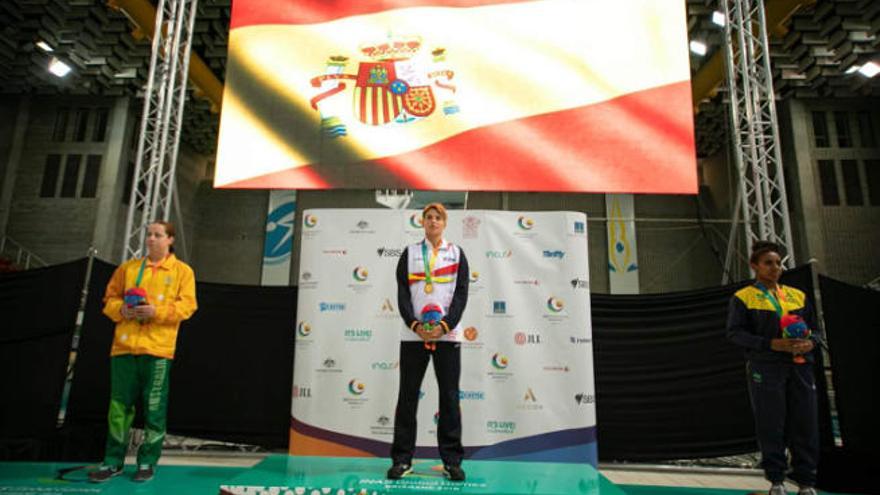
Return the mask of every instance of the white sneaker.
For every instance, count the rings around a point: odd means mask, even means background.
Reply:
[[[768,492],[768,495],[787,495],[787,493],[783,484],[781,483],[774,483],[771,487]]]

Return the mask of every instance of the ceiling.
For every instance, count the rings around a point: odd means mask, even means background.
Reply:
[[[124,14],[109,7],[104,0],[1,0],[0,5],[0,93],[5,94],[138,96],[142,90],[148,69],[150,46],[149,39],[134,37],[132,24]],[[880,75],[869,79],[858,73],[847,74],[846,70],[872,60],[880,64],[880,0],[821,0],[815,3],[786,0],[766,0],[769,9],[773,2],[795,5],[803,3],[770,39],[775,89],[780,97],[829,98],[880,97]],[[192,47],[220,81],[224,80],[231,0],[200,0]],[[727,132],[726,93],[722,90],[699,101],[696,125],[698,154],[705,157],[725,147]],[[719,47],[723,38],[723,29],[712,22],[712,13],[718,8],[715,0],[686,0],[688,33],[691,40],[700,40],[708,46],[704,56],[691,54],[692,74],[696,75]],[[219,116],[211,110],[211,103],[202,98],[190,97],[186,105],[183,141],[199,153],[214,154]],[[46,71],[49,55],[34,44],[41,39],[53,46],[53,54],[73,66],[73,72],[62,80]]]

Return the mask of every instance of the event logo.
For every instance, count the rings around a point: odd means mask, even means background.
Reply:
[[[399,361],[381,361],[377,362],[373,362],[371,365],[372,370],[388,371],[397,369],[399,366]]]
[[[551,296],[547,301],[547,308],[550,312],[555,313],[560,313],[564,308],[564,301],[555,297]]]
[[[267,231],[264,249],[264,263],[268,265],[276,265],[285,262],[290,257],[294,228],[295,202],[290,201],[282,204],[270,212],[267,217],[266,230]]]
[[[522,345],[533,344],[541,344],[541,338],[540,334],[528,334],[524,332],[516,332],[514,335],[514,340],[515,344],[522,346]]]
[[[565,252],[560,250],[543,250],[543,257],[545,258],[558,259],[560,260],[564,258],[565,254]]]
[[[517,225],[520,229],[525,230],[531,230],[534,226],[534,221],[530,218],[523,216],[519,216],[517,220]]]
[[[415,213],[410,216],[409,223],[410,226],[415,229],[423,229],[423,220],[420,214]]]
[[[367,61],[359,61],[357,74],[345,72],[350,58],[343,55],[333,55],[327,59],[324,74],[313,77],[310,81],[311,85],[319,91],[310,101],[312,108],[321,114],[321,130],[327,138],[344,138],[348,135],[347,124],[351,118],[340,106],[329,101],[347,89],[346,80],[353,81],[353,116],[363,124],[374,126],[393,124],[412,124],[432,115],[438,106],[437,95],[441,99],[444,116],[452,116],[460,110],[454,99],[456,88],[451,81],[455,73],[446,66],[446,50],[439,47],[431,50],[431,60],[419,54],[422,47],[422,40],[420,36],[393,37],[393,38],[361,45],[358,50]]]
[[[573,289],[587,289],[589,288],[589,284],[588,280],[585,279],[573,278],[570,283]]]
[[[303,387],[298,385],[294,385],[292,395],[295,398],[311,398],[311,389],[308,387]]]
[[[316,227],[318,223],[318,217],[312,214],[307,214],[305,215],[304,216],[304,225],[305,227],[310,229]]]
[[[372,329],[361,329],[349,328],[344,330],[344,340],[351,342],[369,342],[372,337]]]
[[[478,330],[474,327],[471,326],[464,329],[464,337],[467,341],[472,342],[476,340],[478,336]]]
[[[515,432],[516,428],[516,422],[512,421],[508,421],[488,420],[486,424],[487,430],[490,433],[494,433],[511,434]]]
[[[509,248],[505,250],[492,250],[486,251],[486,257],[490,259],[504,259],[512,257],[512,252]]]
[[[469,279],[471,283],[475,283],[479,282],[480,277],[480,273],[476,271],[471,271],[470,274]]]
[[[348,390],[350,394],[358,396],[362,395],[365,391],[365,383],[360,382],[356,379],[352,379],[348,384]]]
[[[496,369],[501,370],[506,369],[509,365],[509,359],[504,355],[499,353],[495,353],[491,359],[491,365]]]
[[[585,393],[577,393],[574,397],[576,402],[578,405],[591,404],[595,402],[594,395]]]
[[[302,337],[308,337],[310,334],[312,330],[311,326],[308,323],[304,322],[300,322],[297,326],[297,333]]]
[[[485,393],[482,391],[471,391],[459,390],[459,400],[468,400],[481,401],[485,400]]]
[[[358,282],[365,282],[368,278],[368,274],[369,276],[368,270],[364,267],[358,266],[353,269],[352,275],[353,279]]]
[[[385,257],[398,258],[403,254],[403,249],[399,248],[393,248],[381,247],[377,249],[377,253],[379,257]]]
[[[343,303],[331,302],[319,302],[319,308],[320,312],[344,312],[347,306]]]

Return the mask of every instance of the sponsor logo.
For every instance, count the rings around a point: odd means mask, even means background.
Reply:
[[[545,258],[558,259],[560,260],[564,258],[565,254],[565,252],[560,250],[544,250],[543,253],[543,257]]]
[[[319,302],[319,308],[320,312],[341,312],[345,311],[346,307],[345,303],[329,302]]]
[[[358,229],[363,230],[367,229],[369,227],[370,223],[364,220],[360,220],[356,225]]]
[[[573,229],[575,234],[584,234],[585,232],[585,222],[581,221],[575,221],[573,224]]]
[[[360,282],[364,282],[368,279],[369,273],[367,269],[361,266],[356,266],[352,272],[352,276],[355,281]]]
[[[369,342],[372,337],[372,329],[361,329],[349,328],[344,330],[344,340],[351,342]]]
[[[573,278],[570,283],[573,289],[587,289],[589,288],[589,284],[588,280],[585,279]]]
[[[480,273],[476,271],[472,271],[471,270],[469,279],[471,283],[476,283],[479,281],[480,277]]]
[[[485,253],[487,258],[492,259],[504,259],[512,257],[512,252],[509,248],[505,250],[490,250]]]
[[[312,275],[310,272],[306,271],[301,274],[301,280],[306,282],[311,280],[312,276]]]
[[[423,220],[420,214],[415,213],[410,216],[409,223],[410,227],[417,229],[423,229]]]
[[[345,249],[327,249],[322,251],[322,253],[326,255],[345,256],[347,255],[347,250]]]
[[[297,326],[297,333],[302,337],[308,337],[310,334],[312,330],[311,326],[308,323],[304,322],[300,322]]]
[[[382,304],[380,309],[381,313],[386,314],[391,314],[395,313],[395,309],[392,303],[389,298],[385,298]]]
[[[318,217],[312,214],[308,214],[304,215],[304,226],[307,228],[311,228],[309,229],[316,227],[318,223]]]
[[[540,284],[539,280],[535,279],[521,279],[519,280],[514,280],[514,284],[517,285],[526,285],[538,287]]]
[[[471,326],[464,329],[464,338],[468,341],[472,342],[476,340],[478,337],[479,332],[476,328]]]
[[[477,217],[467,216],[462,219],[462,237],[466,239],[475,239],[479,237],[479,226],[481,222]]]
[[[491,433],[496,433],[511,434],[515,432],[516,428],[516,422],[510,421],[488,420],[486,424],[487,431]]]
[[[509,359],[501,353],[495,353],[491,359],[491,365],[496,369],[501,370],[506,369],[509,365]]]
[[[549,312],[556,313],[560,313],[564,308],[564,301],[558,298],[551,296],[547,301],[547,308]]]
[[[480,401],[485,400],[485,393],[482,391],[469,391],[459,390],[459,400],[473,400]]]
[[[388,436],[393,435],[393,430],[394,430],[392,422],[388,415],[382,414],[377,418],[375,425],[371,426],[370,429],[371,433],[377,435],[383,435]]]
[[[531,387],[528,387],[524,395],[521,403],[517,405],[517,409],[534,411],[543,409],[543,407],[538,401],[536,396]]]
[[[307,271],[303,271],[300,275],[300,282],[299,287],[302,289],[312,289],[317,288],[318,284],[318,280],[313,280],[313,276],[311,272]]]
[[[438,425],[439,421],[439,411],[437,411],[433,416],[433,421],[435,426]]]
[[[591,343],[591,338],[587,337],[570,336],[570,343],[573,344],[587,344]]]
[[[316,372],[321,373],[341,373],[342,371],[338,366],[336,361],[333,357],[328,357],[323,360],[321,367],[316,369]]]
[[[526,392],[523,399],[525,401],[537,402],[537,400],[533,391],[530,387],[529,387]]]
[[[545,371],[558,372],[569,372],[570,370],[569,366],[567,365],[561,365],[555,364],[553,365],[547,365],[543,366],[543,370]]]
[[[518,345],[537,344],[541,344],[541,338],[540,334],[533,333],[529,334],[520,331],[514,334],[514,342]]]
[[[365,384],[361,382],[356,379],[352,379],[348,384],[348,389],[349,393],[353,395],[358,396],[362,395],[365,391]]]
[[[523,216],[519,216],[517,220],[517,226],[522,230],[531,230],[534,226],[534,221],[530,218]]]
[[[369,222],[365,220],[360,220],[355,224],[355,228],[349,231],[349,233],[354,234],[371,234],[375,233],[375,230],[371,229],[371,226]]]
[[[379,257],[384,257],[399,258],[403,252],[403,248],[396,248],[380,247],[376,250]]]
[[[293,391],[292,396],[295,398],[311,398],[311,389],[308,387],[304,387],[297,385],[293,385]]]
[[[324,368],[329,369],[335,368],[336,366],[336,361],[330,357],[327,357],[322,364]]]
[[[577,393],[574,397],[576,403],[580,405],[587,404],[592,404],[596,401],[594,395],[586,393]]]
[[[493,314],[506,314],[506,302],[504,301],[493,301]]]
[[[370,367],[374,370],[381,370],[385,371],[397,369],[399,366],[399,361],[380,361],[378,362],[373,362]]]
[[[382,415],[377,419],[376,423],[381,426],[388,426],[390,423],[390,419],[387,415]]]

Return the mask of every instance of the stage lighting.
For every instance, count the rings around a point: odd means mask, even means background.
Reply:
[[[714,11],[712,15],[712,22],[717,25],[723,28],[726,24],[726,18],[724,14],[722,12],[718,11]]]
[[[867,62],[858,69],[859,73],[869,78],[873,77],[879,73],[880,73],[880,65],[874,62]]]
[[[697,41],[690,41],[690,44],[689,44],[691,52],[701,56],[707,54],[707,47],[704,43]]]
[[[48,43],[42,40],[38,40],[35,44],[37,47],[46,52],[53,52],[54,50]]]
[[[856,72],[860,69],[860,66],[858,65],[853,65],[846,69],[845,74],[852,74]]]
[[[72,70],[70,66],[53,56],[49,64],[48,69],[51,73],[57,76],[62,78],[66,76]]]

